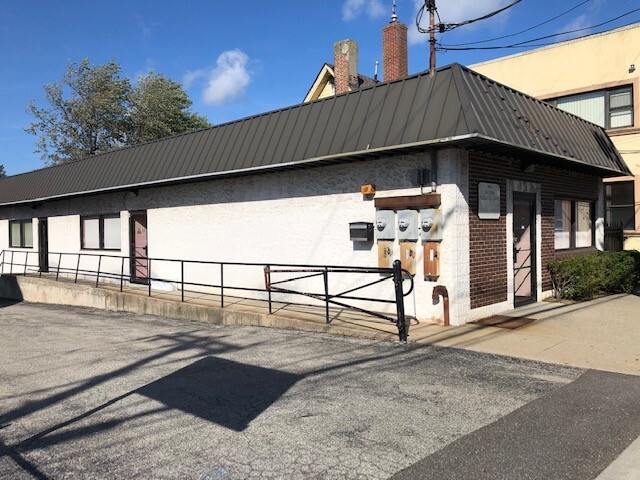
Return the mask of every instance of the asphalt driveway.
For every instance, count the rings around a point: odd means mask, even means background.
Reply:
[[[408,478],[430,472],[429,478],[439,478],[454,465],[465,467],[458,473],[481,479],[482,463],[508,444],[522,443],[554,427],[560,439],[585,448],[557,452],[547,471],[559,478],[593,478],[640,434],[640,411],[632,400],[640,395],[640,377],[593,372],[481,353],[430,346],[403,347],[399,345],[253,327],[218,327],[162,318],[62,307],[20,303],[0,307],[0,478],[193,478],[197,479],[294,478]],[[531,470],[536,477],[525,454],[516,462],[513,457],[490,478],[511,478],[510,473]],[[553,447],[553,434],[519,452]],[[586,396],[592,400],[588,407],[557,409],[559,404],[578,406]],[[602,425],[618,418],[614,427],[602,438]],[[580,468],[566,467],[566,455]],[[484,443],[488,448],[470,448]]]

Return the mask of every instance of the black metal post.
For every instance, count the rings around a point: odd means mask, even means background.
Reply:
[[[97,272],[96,281],[96,285],[94,286],[98,287],[101,264],[102,255],[99,255],[98,267]]]
[[[58,281],[60,269],[61,260],[62,256],[62,253],[59,253],[59,257],[56,274],[56,281]]]
[[[271,291],[270,270],[270,265],[266,265],[264,270],[265,272],[265,284],[268,294],[269,315],[270,314],[272,314],[272,298]]]
[[[224,308],[224,265],[222,262],[220,265],[220,291],[221,299],[220,297],[221,304],[221,308]]]
[[[184,261],[181,260],[181,300],[183,303],[185,298],[184,291]]]
[[[325,293],[325,309],[326,323],[328,324],[330,323],[329,312],[329,297],[328,276],[328,270],[326,267],[323,272],[323,276]]]
[[[122,257],[121,265],[121,269],[120,288],[120,292],[124,291],[123,290],[124,276],[124,265],[125,257]]]
[[[151,297],[151,259],[147,257],[147,266],[148,272],[147,270],[148,289],[148,296]]]
[[[28,257],[29,253],[27,250],[25,257],[24,275],[25,277],[27,273]]]
[[[10,270],[10,274],[13,274],[13,270],[14,256],[14,251],[11,251],[11,257]]]
[[[408,329],[409,327],[406,321],[404,306],[403,283],[402,269],[400,260],[395,260],[393,264],[393,279],[395,287],[395,291],[397,312],[397,325],[400,342],[406,343],[408,339]]]
[[[5,256],[5,252],[3,249],[2,254],[2,261],[0,265],[1,271],[0,273],[4,274],[4,266]]]
[[[74,283],[77,283],[79,268],[80,263],[81,259],[81,254],[78,254],[76,269],[75,274]]]

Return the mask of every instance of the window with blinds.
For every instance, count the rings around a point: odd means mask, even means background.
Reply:
[[[120,214],[113,215],[107,215],[85,216],[81,217],[81,248],[87,250],[120,250],[121,244]]]
[[[635,216],[636,210],[634,198],[634,181],[624,181],[622,182],[615,182],[606,184],[605,188],[606,222],[608,226],[617,227],[621,226],[626,230],[635,230]]]
[[[563,97],[558,98],[549,102],[563,110],[573,114],[607,129],[612,129],[630,127],[634,126],[633,109],[633,86],[627,86],[605,90],[601,90]]]

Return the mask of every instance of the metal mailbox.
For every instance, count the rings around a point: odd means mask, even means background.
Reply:
[[[368,242],[373,241],[373,224],[369,222],[353,222],[349,224],[350,228],[350,240],[355,241]]]

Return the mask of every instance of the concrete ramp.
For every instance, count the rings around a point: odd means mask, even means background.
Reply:
[[[331,309],[332,322],[326,325],[324,307],[273,302],[273,314],[269,314],[267,303],[263,301],[225,296],[225,308],[220,308],[220,299],[213,295],[205,295],[195,292],[185,292],[185,301],[181,302],[181,292],[153,291],[149,297],[147,287],[126,286],[121,293],[118,286],[105,283],[98,288],[82,280],[75,284],[72,280],[33,276],[9,275],[0,275],[0,297],[11,300],[74,306],[161,316],[222,325],[232,325],[259,326],[301,331],[330,333],[374,340],[397,341],[398,337],[395,324],[347,310]]]

